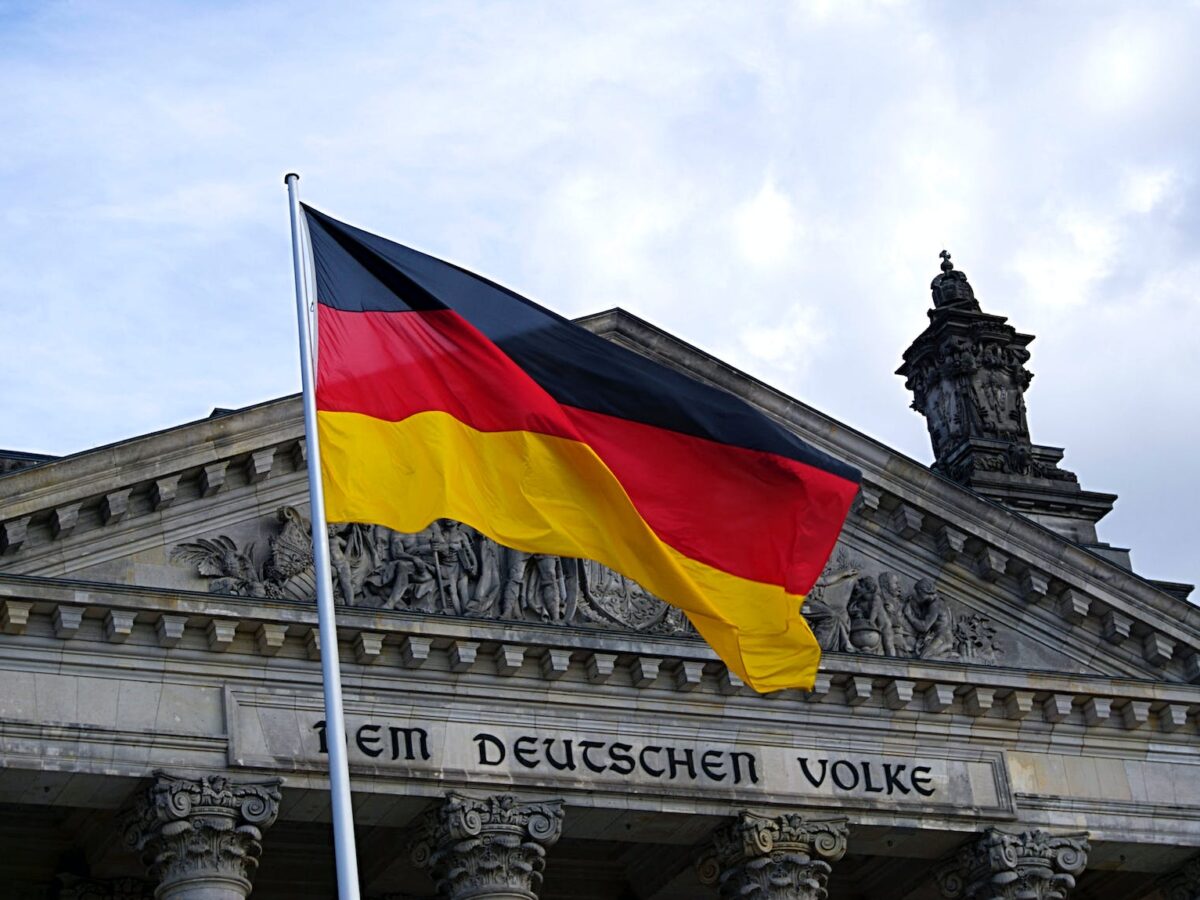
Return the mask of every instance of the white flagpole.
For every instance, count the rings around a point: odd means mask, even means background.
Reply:
[[[298,198],[298,175],[289,172],[285,177],[289,198],[298,320],[300,336],[300,355],[314,559],[317,589],[320,646],[336,864],[339,900],[359,900],[360,895],[345,735],[339,660],[328,541],[316,424],[313,326],[315,302],[309,293],[307,258],[303,237],[306,232]]]

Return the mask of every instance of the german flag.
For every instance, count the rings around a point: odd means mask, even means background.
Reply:
[[[812,687],[820,650],[799,609],[831,552],[860,481],[859,472],[813,448],[738,398],[616,345],[478,275],[332,219],[306,206],[318,290],[317,417],[328,518],[417,532],[441,517],[462,521],[495,541],[523,551],[591,559],[625,575],[684,612],[729,668],[757,691]]]

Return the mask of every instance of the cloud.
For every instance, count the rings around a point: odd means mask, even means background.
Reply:
[[[987,308],[1037,336],[1030,403],[1035,439],[1064,443],[1085,487],[1124,493],[1107,526],[1148,571],[1183,578],[1200,526],[1155,512],[1172,507],[1200,426],[1200,357],[1193,352],[1200,217],[1192,172],[1197,170],[1200,11],[1193,7],[1055,9],[878,3],[476,3],[378,3],[348,11],[338,4],[132,3],[117,8],[38,3],[7,13],[0,63],[0,126],[7,138],[0,164],[0,270],[5,271],[6,323],[0,334],[0,445],[67,452],[297,389],[283,172],[299,169],[305,198],[330,212],[480,271],[571,315],[620,304],[910,455],[929,460],[928,436],[894,371],[904,347],[923,328],[938,251],[948,246]],[[1135,438],[1158,428],[1151,447]],[[1115,416],[1130,426],[1106,433]]]
[[[802,235],[802,229],[790,199],[778,189],[773,180],[767,179],[754,197],[739,206],[734,212],[732,222],[735,242],[743,259],[752,265],[760,267],[777,265],[795,257],[798,252],[797,241]]]

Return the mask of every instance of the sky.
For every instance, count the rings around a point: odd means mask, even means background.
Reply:
[[[339,218],[461,264],[571,317],[618,305],[923,463],[933,459],[925,426],[895,370],[907,345],[924,328],[940,249],[948,248],[986,309],[1034,335],[1028,408],[1033,441],[1061,447],[1084,488],[1120,494],[1100,538],[1131,550],[1137,572],[1165,580],[1200,582],[1200,390],[1200,53],[1200,3],[624,2],[182,3],[0,2],[0,448],[67,454],[297,391],[300,384],[284,172],[299,171],[303,199]]]

